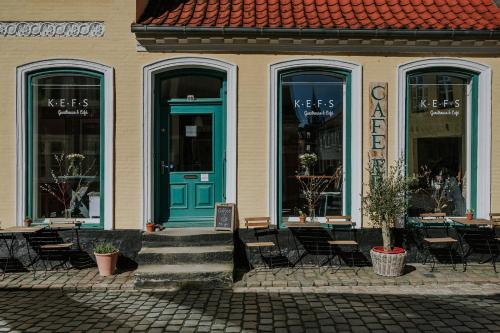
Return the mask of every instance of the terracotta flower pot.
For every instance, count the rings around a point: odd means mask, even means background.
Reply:
[[[152,224],[149,223],[147,225],[146,223],[146,228],[147,232],[154,232],[155,227],[154,224],[150,223]]]
[[[473,218],[473,213],[471,212],[467,212],[466,215],[467,220],[472,220]]]
[[[300,223],[305,223],[306,219],[306,217],[304,216],[299,216],[299,219]]]
[[[119,252],[117,251],[115,252],[106,254],[102,254],[94,253],[96,258],[97,265],[99,270],[99,274],[102,276],[109,276],[113,274],[116,268],[117,261]]]
[[[370,250],[370,254],[374,271],[378,275],[390,277],[398,276],[402,275],[404,266],[405,264],[406,252],[403,248],[395,247],[392,251],[386,252],[384,251],[382,246],[376,246]]]
[[[24,227],[30,227],[32,223],[32,220],[30,219],[25,219],[23,223]]]

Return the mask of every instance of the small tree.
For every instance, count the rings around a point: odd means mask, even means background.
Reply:
[[[400,158],[395,164],[390,167],[387,173],[380,173],[378,168],[371,163],[369,169],[371,175],[369,185],[369,191],[362,199],[364,212],[377,227],[381,227],[382,233],[384,251],[390,251],[392,247],[391,232],[391,227],[393,227],[398,219],[406,216],[408,208],[410,195],[414,192],[416,181],[416,177],[410,177],[405,175],[405,168],[404,159]]]

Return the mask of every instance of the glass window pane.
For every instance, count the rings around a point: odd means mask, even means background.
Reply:
[[[176,98],[183,99],[187,99],[192,98],[196,99],[203,98],[220,98],[220,92],[222,85],[222,79],[215,77],[203,75],[184,75],[182,76],[177,76],[165,79],[161,83],[161,99],[165,99],[167,100]]]
[[[100,90],[100,79],[83,75],[73,74],[55,74],[32,78],[32,105],[33,139],[32,143],[33,161],[33,219],[69,217],[90,218],[100,218],[100,212]]]
[[[327,176],[333,176],[329,185],[321,190],[315,211],[315,216],[340,215],[342,210],[343,130],[344,94],[344,79],[331,73],[318,71],[306,71],[298,73],[283,75],[280,90],[281,95],[282,163],[281,177],[282,185],[282,217],[297,216],[300,209],[308,215],[308,209],[304,194],[296,175]],[[306,168],[299,161],[302,154],[316,154],[317,161]]]
[[[466,187],[467,125],[467,89],[468,79],[449,73],[428,73],[409,76],[409,120],[409,158],[408,169],[409,173],[418,175],[420,190],[413,196],[410,215],[415,216],[424,212],[443,212],[453,216],[464,216],[466,209]]]
[[[212,129],[212,114],[198,114],[194,115],[170,115],[170,171],[212,171],[212,140],[213,136]]]

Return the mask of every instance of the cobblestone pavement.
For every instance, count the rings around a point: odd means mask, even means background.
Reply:
[[[465,273],[459,269],[455,271],[449,266],[439,266],[436,272],[430,273],[428,266],[418,265],[408,266],[408,273],[398,278],[385,278],[374,275],[372,267],[361,267],[357,273],[351,269],[342,269],[337,271],[313,268],[254,271],[245,274],[234,285],[235,289],[257,288],[261,287],[267,289],[293,287],[307,288],[311,287],[340,286],[392,286],[397,285],[402,286],[437,285],[458,284],[462,283],[475,284],[495,283],[500,285],[500,273],[495,273],[490,265],[470,265]],[[84,291],[95,290],[99,291],[112,290],[133,290],[133,271],[121,272],[110,277],[102,277],[98,275],[97,267],[88,269],[64,271],[38,272],[34,276],[32,272],[20,273],[6,273],[4,280],[0,274],[0,290],[5,289],[63,289],[67,291]]]
[[[0,291],[0,331],[29,332],[98,332],[102,331],[117,332],[170,332],[335,332],[500,332],[500,299],[498,285],[479,285],[470,284],[444,288],[437,286],[401,286],[345,287],[334,293],[331,287],[316,287],[314,293],[302,288],[287,287],[280,291],[268,291],[262,290],[237,292],[230,290],[183,290],[175,292],[101,291],[75,292],[52,290]]]
[[[80,291],[97,290],[101,291],[110,290],[129,290],[133,289],[133,271],[120,272],[109,277],[103,277],[99,276],[97,268],[89,268],[87,269],[62,271],[37,272],[34,275],[33,272],[17,273],[7,273],[3,279],[0,271],[0,290],[5,289],[61,289],[73,291]]]
[[[236,288],[259,287],[302,287],[343,286],[377,286],[386,285],[390,286],[399,285],[422,285],[471,283],[476,284],[493,283],[500,284],[500,273],[495,273],[490,264],[476,265],[469,265],[464,273],[458,264],[455,271],[451,265],[438,265],[434,272],[430,272],[430,265],[412,264],[406,266],[406,273],[400,277],[390,278],[377,276],[373,271],[373,267],[359,267],[356,271],[349,267],[339,269],[329,268],[319,268],[280,269],[253,271],[244,274],[235,284]]]

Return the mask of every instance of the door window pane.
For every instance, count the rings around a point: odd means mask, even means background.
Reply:
[[[468,79],[451,73],[428,73],[409,76],[409,128],[408,150],[409,158],[408,169],[409,173],[418,175],[420,190],[413,196],[410,215],[415,216],[424,212],[443,212],[453,216],[464,216],[466,211],[467,169],[467,93]]]
[[[170,115],[170,171],[212,171],[212,141],[213,137],[212,120],[212,115],[208,114],[198,114],[194,115]]]
[[[76,74],[52,74],[33,78],[31,83],[32,95],[32,161],[33,183],[33,219],[68,217],[89,218],[100,219],[100,118],[101,110],[100,103],[101,95],[99,78]]]
[[[182,99],[187,99],[194,98],[192,99],[207,98],[220,98],[220,93],[222,85],[222,79],[215,77],[204,75],[196,75],[187,75],[177,76],[165,79],[161,83],[161,99],[166,100],[177,98]]]
[[[342,214],[343,203],[342,190],[343,146],[344,78],[327,72],[315,71],[305,71],[303,72],[283,75],[280,89],[281,99],[281,138],[282,142],[281,151],[282,167],[281,171],[282,193],[282,217],[297,216],[299,209],[308,214],[308,209],[304,194],[296,176],[308,174],[312,176],[330,176],[334,177],[328,187],[321,190],[315,212],[315,216],[336,215]],[[306,154],[316,154],[317,163],[313,163],[306,170],[300,162],[300,157]]]

